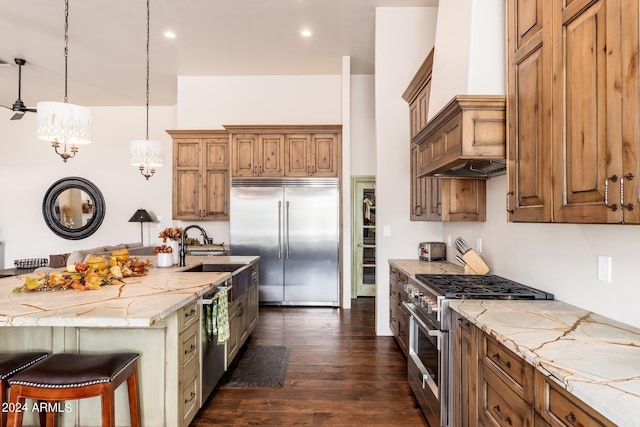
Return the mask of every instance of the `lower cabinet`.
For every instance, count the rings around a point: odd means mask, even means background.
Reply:
[[[409,336],[409,313],[402,303],[409,300],[405,290],[405,286],[408,282],[408,276],[396,268],[391,266],[390,269],[390,299],[389,303],[390,317],[390,328],[399,346],[406,358],[408,354]]]
[[[453,313],[452,365],[453,385],[453,411],[454,427],[477,426],[552,426],[556,427],[579,426],[615,426],[610,421],[568,392],[552,378],[548,377],[457,313]]]
[[[227,343],[227,360],[226,367],[228,367],[257,325],[258,321],[259,302],[258,298],[258,273],[259,265],[257,261],[252,265],[251,280],[251,286],[245,293],[239,296],[229,305],[229,319],[230,337]]]

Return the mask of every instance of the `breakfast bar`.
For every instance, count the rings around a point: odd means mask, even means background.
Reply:
[[[196,300],[206,293],[227,282],[232,276],[227,272],[210,272],[188,273],[177,267],[161,268],[150,266],[146,274],[138,277],[125,277],[122,281],[96,290],[78,291],[70,289],[62,291],[13,292],[23,285],[27,276],[17,276],[0,279],[0,340],[3,352],[38,350],[54,353],[90,353],[135,352],[140,354],[139,373],[142,420],[144,426],[186,425],[201,404],[198,381],[200,327],[200,308]],[[97,397],[62,406],[60,421],[63,426],[92,426],[100,424],[100,403]],[[129,425],[129,418],[126,386],[116,390],[116,425]],[[251,263],[257,257],[217,257],[217,262]],[[37,414],[25,414],[25,425],[36,425]],[[188,265],[201,262],[200,257],[188,257]]]

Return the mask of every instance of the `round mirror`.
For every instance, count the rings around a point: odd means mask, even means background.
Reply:
[[[44,198],[42,208],[44,218],[47,225],[55,234],[66,239],[75,240],[86,238],[96,232],[103,221],[106,209],[103,196],[99,189],[92,183],[84,178],[76,177],[69,177],[57,181],[47,191]]]

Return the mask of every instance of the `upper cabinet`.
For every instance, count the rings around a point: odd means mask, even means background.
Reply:
[[[412,141],[427,125],[429,97],[430,97],[434,50],[432,49],[405,91],[402,96],[405,101],[409,103],[410,115],[410,137]]]
[[[638,140],[639,69],[638,64],[639,45],[638,0],[613,0],[558,2],[550,0],[509,0],[507,4],[508,76],[508,181],[507,208],[511,221],[590,223],[640,223]]]
[[[173,201],[172,218],[183,220],[223,220],[229,218],[229,142],[228,133],[224,130],[206,130],[201,131],[179,130],[171,130],[167,132],[173,137]]]
[[[339,177],[341,153],[341,126],[318,125],[282,126],[273,125],[271,126],[224,126],[229,132],[231,140],[231,171],[233,177]]]

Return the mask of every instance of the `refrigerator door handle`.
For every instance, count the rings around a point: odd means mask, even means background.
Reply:
[[[278,200],[278,259],[282,258],[282,202]]]
[[[286,257],[288,260],[289,256],[289,223],[290,203],[288,200],[286,203],[286,213],[285,218],[286,226],[285,230],[286,246]]]

